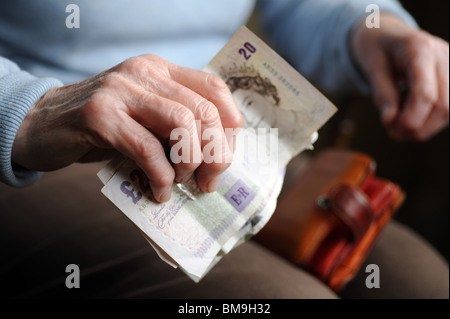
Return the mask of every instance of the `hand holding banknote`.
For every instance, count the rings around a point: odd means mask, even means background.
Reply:
[[[132,58],[104,72],[82,82],[48,91],[36,104],[27,115],[19,130],[15,140],[12,155],[13,161],[29,169],[44,171],[57,169],[68,165],[76,161],[85,161],[110,155],[112,150],[116,150],[130,158],[144,171],[153,194],[153,199],[157,201],[169,201],[173,181],[187,181],[195,170],[199,188],[206,193],[216,190],[220,174],[230,165],[231,160],[214,163],[207,163],[203,161],[188,161],[177,163],[170,163],[166,157],[163,140],[168,139],[174,128],[184,128],[188,133],[193,157],[198,156],[204,146],[199,138],[203,129],[214,128],[218,132],[216,141],[222,146],[217,148],[226,159],[232,157],[232,151],[225,137],[224,128],[239,128],[242,124],[242,117],[226,84],[217,76],[207,73],[178,66],[153,55],[145,55]]]
[[[225,134],[227,139],[235,142],[235,152],[231,166],[221,174],[216,192],[204,193],[195,178],[173,185],[170,200],[165,203],[154,203],[146,175],[132,159],[118,157],[97,174],[104,184],[102,191],[125,215],[133,221],[163,260],[185,272],[193,281],[199,281],[229,251],[259,231],[269,219],[275,209],[277,197],[281,189],[285,167],[291,158],[314,143],[316,132],[337,109],[308,82],[263,42],[243,26],[206,67],[204,71],[219,77],[227,84],[245,119],[245,128],[235,134]],[[221,146],[213,142],[217,139],[204,138],[206,130],[200,135],[203,143],[202,158],[207,159],[212,154],[220,153]],[[176,155],[180,152],[190,154],[190,143],[184,143],[182,138],[172,144],[172,150],[177,148]],[[223,156],[214,157],[213,163],[221,163]],[[172,161],[174,153],[170,152]]]

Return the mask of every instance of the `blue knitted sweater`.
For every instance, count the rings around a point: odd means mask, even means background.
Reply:
[[[29,185],[39,179],[40,173],[20,167],[11,161],[11,150],[16,133],[26,114],[39,98],[49,89],[82,80],[114,65],[130,57],[146,53],[156,54],[171,62],[193,68],[202,69],[241,25],[245,24],[255,5],[259,6],[261,18],[272,45],[281,54],[306,77],[326,93],[368,92],[368,86],[353,63],[348,45],[348,38],[353,26],[367,17],[366,6],[373,3],[378,4],[381,10],[393,13],[414,26],[414,19],[395,0],[188,0],[167,0],[161,1],[129,0],[15,0],[0,2],[0,181],[13,186],[21,187]],[[67,9],[69,4],[76,4],[79,9],[79,28],[68,28],[66,21],[73,12]]]

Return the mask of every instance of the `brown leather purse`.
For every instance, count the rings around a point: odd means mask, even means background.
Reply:
[[[316,156],[304,174],[297,178],[291,188],[279,198],[275,213],[264,228],[254,237],[256,241],[292,262],[303,267],[319,278],[335,291],[339,291],[355,276],[371,249],[380,232],[404,200],[404,193],[396,183],[375,177],[376,162],[367,155],[345,150],[329,149]]]

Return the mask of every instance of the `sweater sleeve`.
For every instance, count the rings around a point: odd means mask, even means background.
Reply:
[[[45,92],[54,87],[58,87],[63,85],[59,80],[48,78],[37,78],[26,72],[21,70],[16,64],[4,58],[0,57],[0,181],[11,186],[20,187],[28,186],[38,180],[41,174],[40,172],[28,170],[12,162],[11,157],[12,146],[18,129],[26,115],[31,108],[40,98]]]
[[[397,16],[411,26],[417,27],[416,20],[395,0],[261,0],[260,5],[265,29],[277,50],[295,67],[306,77],[321,89],[328,93],[337,94],[359,93],[368,94],[370,90],[367,82],[354,62],[349,44],[349,36],[354,26],[363,21],[372,12],[365,12],[369,4],[377,4],[381,12],[388,12]]]

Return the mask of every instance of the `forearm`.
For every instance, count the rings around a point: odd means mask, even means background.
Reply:
[[[44,93],[53,87],[58,87],[63,85],[60,81],[53,79],[39,79],[22,70],[14,63],[4,58],[0,57],[0,181],[9,185],[19,187],[26,186],[36,181],[39,177],[40,173],[28,170],[14,164],[11,160],[11,155],[13,143],[18,130],[23,120],[30,109],[40,98]]]
[[[357,92],[362,93],[369,93],[369,87],[366,79],[358,69],[352,57],[350,42],[350,37],[353,29],[367,17],[366,6],[370,4],[377,4],[382,12],[388,12],[399,17],[408,24],[416,26],[414,19],[402,8],[398,1],[390,0],[336,0],[332,1],[326,0],[310,0],[296,1],[284,0],[279,1],[261,0],[260,4],[265,22],[265,28],[280,53],[304,75],[315,84],[328,93],[337,93],[341,94]]]

